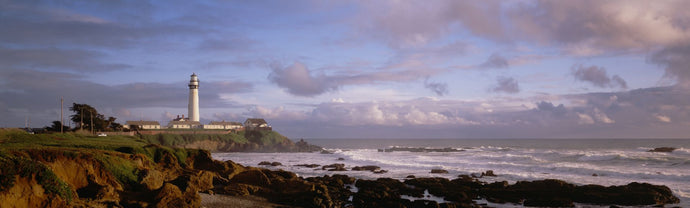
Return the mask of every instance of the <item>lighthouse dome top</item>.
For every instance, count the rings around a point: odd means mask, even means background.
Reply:
[[[191,76],[190,82],[191,81],[198,81],[198,78],[196,74],[194,72]]]

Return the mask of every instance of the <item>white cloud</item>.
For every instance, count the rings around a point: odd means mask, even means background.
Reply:
[[[655,115],[655,118],[660,122],[666,123],[670,123],[671,122],[671,118],[667,116],[661,115]]]
[[[597,108],[594,108],[594,119],[595,117],[597,121],[608,124],[615,123],[615,120],[612,119],[608,117],[605,113],[601,111]]]
[[[578,113],[577,114],[577,115],[579,118],[578,124],[594,124],[594,119],[590,116],[586,114]]]

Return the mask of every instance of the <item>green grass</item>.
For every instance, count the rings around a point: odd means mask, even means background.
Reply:
[[[114,156],[107,154],[98,154],[93,157],[100,162],[106,170],[112,174],[122,185],[134,185],[138,180],[138,175],[139,171],[133,161],[122,158],[123,157]]]
[[[263,145],[265,145],[269,146],[279,144],[286,141],[286,140],[290,140],[288,138],[274,131],[269,131],[263,130],[261,131],[253,131],[247,132],[245,133],[245,137],[247,137],[249,141]]]
[[[158,144],[166,146],[180,146],[192,143],[198,141],[206,140],[224,142],[232,142],[240,144],[244,144],[249,142],[244,136],[234,133],[230,133],[226,134],[167,134],[145,135],[140,136],[143,140],[152,144]]]

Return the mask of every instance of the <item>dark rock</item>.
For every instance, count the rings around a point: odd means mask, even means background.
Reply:
[[[326,150],[321,150],[321,154],[334,154],[334,152]]]
[[[442,169],[432,169],[430,173],[437,174],[445,174],[450,173],[446,170]]]
[[[371,172],[374,172],[372,173],[379,174],[383,174],[389,172],[386,170],[376,170]]]
[[[271,165],[271,162],[267,161],[263,161],[257,164],[261,166],[266,166]]]
[[[491,177],[496,177],[496,176],[493,172],[492,170],[487,170],[486,172],[482,173],[480,177],[486,177],[484,176]]]
[[[257,186],[264,187],[270,185],[270,180],[261,170],[255,169],[251,169],[253,170],[248,170],[240,173],[231,178],[230,181],[232,183],[239,183]]]
[[[347,169],[345,169],[345,165],[341,163],[334,163],[336,164],[326,165],[322,166],[322,170],[335,171],[347,171]]]
[[[411,207],[429,208],[438,208],[439,206],[438,202],[430,200],[416,200],[410,204],[412,205]]]
[[[573,195],[575,202],[595,204],[613,204],[630,206],[639,205],[645,205],[668,204],[679,203],[679,199],[673,195],[672,191],[667,186],[653,185],[646,183],[634,183],[636,182],[621,186],[614,186],[606,187],[598,185],[587,185],[574,188]]]
[[[297,164],[299,165],[294,165],[297,166],[311,168],[320,167],[320,165],[316,164]]]
[[[363,179],[357,180],[355,186],[360,190],[354,194],[352,202],[355,207],[412,207],[409,200],[401,199],[400,195],[407,195],[415,197],[422,197],[424,189],[407,186],[398,180],[387,178],[380,178],[376,180],[365,180]]]
[[[598,175],[599,174],[593,173],[592,176],[597,177]]]
[[[380,168],[379,166],[375,166],[372,165],[368,166],[357,166],[352,168],[353,171],[370,171],[372,172],[380,170]]]
[[[278,162],[273,162],[269,165],[274,166],[282,166],[282,163]]]
[[[413,179],[417,177],[413,175],[409,175],[405,177],[408,179]]]
[[[670,147],[659,147],[648,151],[649,152],[672,152],[678,148]]]
[[[336,160],[340,161],[344,161],[345,159],[341,157]]]

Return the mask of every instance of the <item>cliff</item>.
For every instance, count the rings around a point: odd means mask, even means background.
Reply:
[[[274,131],[262,130],[257,131],[242,131],[237,133],[217,134],[169,134],[139,135],[142,139],[152,144],[159,144],[165,146],[183,148],[202,149],[214,152],[307,152],[322,151],[321,147],[310,145],[303,141],[295,143],[286,137]]]

